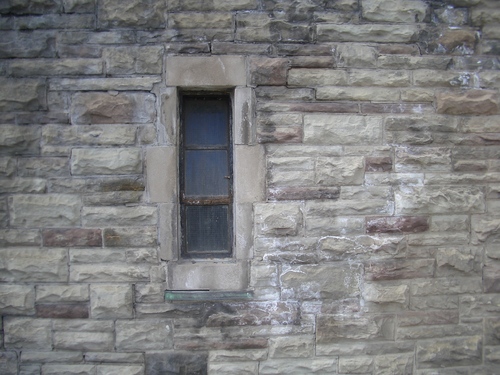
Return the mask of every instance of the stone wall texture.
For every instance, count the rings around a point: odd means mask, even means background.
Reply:
[[[0,0],[0,375],[324,374],[421,375],[499,375],[500,369],[500,4],[498,0]],[[231,261],[203,262],[208,274],[225,274],[247,293],[245,297],[198,292],[190,302],[165,299],[165,291],[190,280],[190,263],[178,262],[176,198],[163,193],[177,190],[176,163],[161,170],[163,157],[176,158],[177,105],[174,99],[184,56],[240,64],[236,79],[223,69],[206,77],[245,86],[236,94],[253,104],[236,110],[235,116],[247,125],[237,136],[264,149],[264,161],[234,173],[249,184],[263,175],[263,199],[240,188],[241,204],[236,208],[246,219],[238,223],[235,236],[249,250],[233,268]],[[213,285],[225,285],[214,275]]]

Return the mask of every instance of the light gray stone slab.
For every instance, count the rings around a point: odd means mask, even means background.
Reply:
[[[141,150],[137,148],[116,148],[96,149],[72,149],[71,172],[75,175],[96,175],[137,174],[142,173],[143,166]]]
[[[133,298],[132,287],[129,285],[106,285],[100,284],[90,286],[91,316],[94,319],[105,319],[128,318],[133,318]]]

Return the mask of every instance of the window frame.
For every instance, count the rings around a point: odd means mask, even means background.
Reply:
[[[235,242],[234,225],[234,165],[233,104],[233,92],[229,90],[211,91],[198,91],[180,90],[178,99],[180,127],[179,136],[179,158],[178,162],[179,174],[179,185],[180,229],[180,250],[179,255],[181,259],[225,259],[234,257]],[[190,150],[226,150],[227,154],[228,180],[228,197],[207,196],[186,197],[185,191],[186,165],[186,152]],[[226,125],[227,145],[211,147],[194,147],[186,145],[185,122],[186,110],[185,99],[199,98],[201,100],[221,100],[225,103],[227,112]],[[190,252],[187,245],[187,216],[186,211],[189,206],[218,206],[220,205],[227,205],[227,237],[228,247],[227,251],[206,251]]]

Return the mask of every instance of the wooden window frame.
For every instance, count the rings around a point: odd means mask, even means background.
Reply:
[[[234,253],[234,220],[233,215],[234,193],[233,147],[233,122],[232,105],[233,99],[231,93],[227,91],[180,91],[179,96],[180,130],[179,135],[179,183],[180,223],[180,257],[183,259],[211,259],[232,258]],[[229,184],[227,197],[214,197],[209,196],[189,198],[185,196],[186,155],[186,151],[192,149],[186,146],[184,139],[185,137],[185,118],[186,110],[184,104],[185,99],[196,97],[202,99],[219,99],[224,100],[227,105],[227,137],[228,141],[227,146],[223,147],[193,148],[202,150],[209,149],[227,149],[228,159],[228,174]],[[187,245],[186,225],[187,227],[186,209],[190,206],[216,206],[219,205],[227,205],[227,225],[228,247],[227,251],[208,251],[190,252]]]

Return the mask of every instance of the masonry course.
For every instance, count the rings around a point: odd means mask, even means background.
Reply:
[[[500,214],[500,79],[500,7],[497,0],[337,0],[333,1],[221,0],[14,0],[0,3],[0,373],[8,375],[87,374],[91,375],[236,374],[369,374],[374,375],[495,374],[500,366]],[[230,91],[233,103],[235,252],[232,259],[184,260],[179,257],[179,92]],[[181,293],[186,300],[165,300],[165,290]]]

